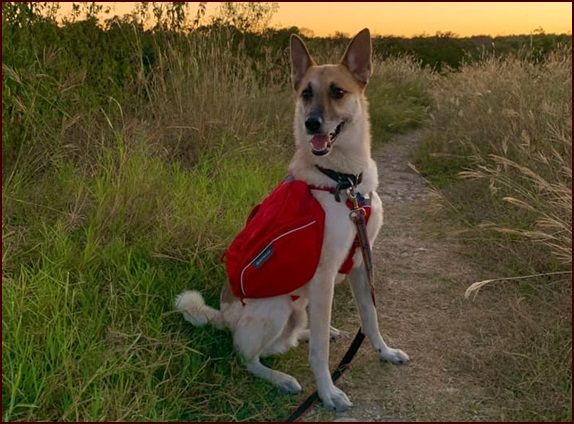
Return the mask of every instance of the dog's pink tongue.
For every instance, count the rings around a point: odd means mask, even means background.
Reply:
[[[329,141],[329,136],[327,135],[316,135],[309,141],[312,145],[313,150],[321,151],[327,148]]]

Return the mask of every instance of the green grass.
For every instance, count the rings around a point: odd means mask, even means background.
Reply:
[[[393,134],[401,133],[421,127],[428,118],[428,111],[432,102],[428,88],[433,77],[431,73],[426,70],[420,68],[420,64],[407,57],[402,58],[389,58],[384,61],[374,59],[374,73],[367,87],[366,93],[370,103],[371,129],[374,144],[388,142]]]
[[[126,157],[104,147],[98,156],[101,164],[93,175],[81,175],[66,163],[39,182],[20,182],[17,176],[3,192],[3,216],[19,221],[5,225],[3,259],[3,420],[242,420],[278,418],[289,403],[280,395],[273,403],[276,391],[254,381],[244,372],[233,351],[229,334],[208,328],[194,330],[172,311],[174,296],[184,289],[199,288],[214,305],[225,273],[217,258],[243,222],[251,206],[284,175],[284,163],[260,159],[251,150],[224,157],[211,156],[189,171],[153,157],[142,148]],[[16,201],[35,198],[44,191],[50,194],[41,203]],[[24,231],[26,240],[17,244],[18,231]]]
[[[284,177],[293,147],[292,135],[293,98],[288,68],[276,66],[287,61],[283,51],[268,51],[260,61],[249,56],[239,40],[222,31],[204,35],[146,34],[126,24],[101,32],[89,21],[59,28],[49,22],[33,21],[20,26],[3,19],[3,63],[2,316],[3,420],[8,421],[281,421],[305,395],[289,396],[247,373],[234,351],[230,334],[210,327],[193,328],[174,311],[173,300],[184,289],[199,289],[211,305],[216,306],[226,271],[218,259],[243,224],[250,210]],[[416,68],[411,62],[392,61],[377,66],[370,93],[377,141],[421,122],[426,96],[423,85],[416,83]],[[300,350],[269,361],[273,366],[298,375],[309,394],[315,384]]]

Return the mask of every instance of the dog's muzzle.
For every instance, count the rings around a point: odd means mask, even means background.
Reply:
[[[321,156],[325,155],[329,153],[331,149],[333,144],[336,140],[343,129],[346,121],[341,121],[331,133],[327,134],[317,134],[312,137],[310,141],[312,153],[317,156]]]

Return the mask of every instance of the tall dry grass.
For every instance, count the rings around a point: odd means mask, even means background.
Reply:
[[[503,58],[486,58],[481,62],[470,64],[435,81],[431,90],[435,104],[418,159],[418,166],[434,185],[444,211],[449,212],[451,230],[468,243],[467,255],[493,277],[470,285],[466,296],[488,289],[495,298],[492,315],[476,325],[477,337],[485,346],[477,346],[475,360],[485,384],[504,407],[501,412],[503,419],[518,420],[571,421],[572,323],[572,287],[571,283],[572,251],[572,48],[561,47],[537,64],[523,55]]]
[[[544,264],[550,272],[571,267],[572,213],[572,76],[571,47],[565,47],[550,54],[545,62],[538,64],[518,57],[492,58],[465,67],[444,79],[438,80],[433,91],[436,107],[431,116],[431,123],[426,147],[438,162],[452,165],[442,172],[456,173],[464,179],[482,181],[487,186],[490,199],[495,204],[490,211],[485,207],[480,219],[471,219],[477,229],[492,231],[525,241],[534,249],[539,249],[549,255]],[[470,190],[467,194],[471,197],[476,194]]]
[[[207,36],[191,36],[173,44],[168,41],[162,47],[157,59],[157,66],[147,85],[150,101],[143,111],[146,116],[151,117],[167,132],[162,143],[173,145],[175,138],[181,143],[179,153],[195,151],[195,144],[209,149],[212,139],[229,138],[236,143],[249,141],[247,148],[275,152],[279,149],[291,148],[292,142],[289,133],[292,117],[289,86],[290,76],[283,68],[278,78],[275,63],[285,59],[282,51],[266,51],[267,57],[262,60],[255,60],[248,55],[243,44],[233,40],[225,31],[215,32]],[[196,139],[194,144],[191,139]]]

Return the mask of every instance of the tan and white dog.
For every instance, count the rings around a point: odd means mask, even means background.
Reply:
[[[309,360],[316,379],[318,394],[326,408],[342,411],[352,405],[345,393],[332,383],[329,370],[329,339],[338,333],[330,324],[335,284],[346,277],[338,272],[350,249],[356,235],[356,230],[349,217],[349,210],[345,203],[347,193],[341,192],[341,202],[337,202],[331,192],[323,190],[311,190],[325,212],[325,228],[321,256],[314,276],[304,287],[286,295],[260,299],[243,299],[243,303],[233,295],[227,282],[222,289],[219,311],[207,306],[198,291],[186,291],[176,298],[175,305],[192,325],[203,325],[209,321],[220,328],[227,327],[233,332],[234,345],[245,361],[249,371],[291,393],[298,393],[302,388],[294,377],[267,367],[260,363],[260,357],[285,352],[302,340],[309,340]],[[344,174],[363,175],[357,188],[360,193],[371,196],[371,216],[366,229],[371,243],[375,240],[383,221],[382,204],[377,192],[378,177],[376,164],[371,157],[370,126],[365,88],[371,74],[371,43],[369,29],[363,29],[352,39],[340,63],[319,66],[309,54],[302,40],[294,34],[291,38],[292,81],[296,94],[294,129],[296,151],[289,168],[294,177],[316,187],[335,187],[337,183],[321,171],[318,167]],[[352,290],[360,315],[363,331],[382,360],[397,364],[408,363],[409,357],[402,350],[389,348],[381,336],[360,249],[354,255],[354,266],[349,275]],[[311,315],[307,330],[307,306]]]

